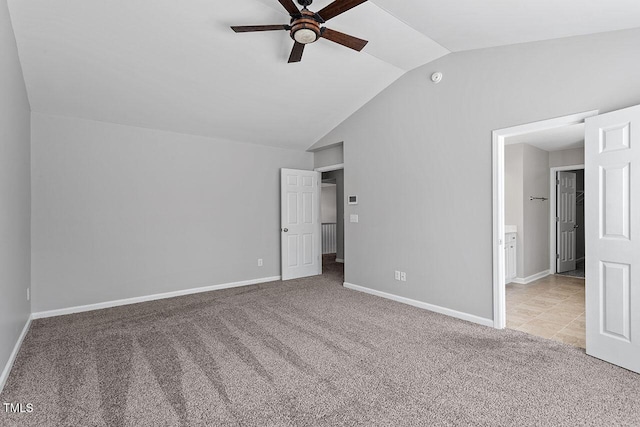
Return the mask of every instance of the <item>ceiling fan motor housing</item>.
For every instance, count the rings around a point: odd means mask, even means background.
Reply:
[[[307,10],[301,10],[301,17],[292,20],[290,34],[291,38],[300,43],[306,44],[315,42],[321,35],[320,24],[316,21],[314,13]]]

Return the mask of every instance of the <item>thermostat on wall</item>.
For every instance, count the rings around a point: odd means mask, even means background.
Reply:
[[[348,196],[348,204],[352,205],[356,205],[358,204],[357,197],[356,195],[352,195]]]

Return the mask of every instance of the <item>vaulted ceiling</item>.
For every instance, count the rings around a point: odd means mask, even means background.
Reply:
[[[32,111],[131,125],[304,150],[405,73],[451,52],[630,28],[640,26],[640,3],[636,0],[487,0],[421,1],[372,0],[329,21],[326,26],[370,41],[361,54],[323,39],[306,48],[301,63],[286,63],[293,43],[286,31],[235,34],[229,25],[287,24],[289,16],[277,0],[113,0],[8,0]],[[318,11],[332,0],[315,0],[310,9]]]

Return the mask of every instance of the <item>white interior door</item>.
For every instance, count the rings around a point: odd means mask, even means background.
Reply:
[[[282,280],[318,275],[322,273],[321,254],[320,188],[321,177],[320,172],[288,169],[281,169],[281,246]]]
[[[576,259],[575,255],[576,251],[576,199],[577,177],[575,172],[557,172],[557,215],[557,231],[556,235],[557,255],[557,265],[556,272],[560,273],[576,269]]]
[[[585,188],[588,195],[585,199],[586,267],[586,350],[588,354],[640,373],[640,212],[639,208],[640,194],[640,105],[586,119],[585,134]]]

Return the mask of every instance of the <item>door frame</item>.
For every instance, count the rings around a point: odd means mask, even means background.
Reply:
[[[314,168],[314,171],[321,172],[319,173],[325,172],[329,172],[339,170],[345,170],[344,163],[337,164],[320,167]],[[346,229],[344,226],[344,217],[341,219],[336,217],[336,221],[341,220],[343,223],[343,243],[345,249],[346,247]],[[340,262],[344,264],[346,257],[346,250],[343,249],[345,253],[343,255],[344,258],[340,261],[336,260],[336,262]],[[320,266],[322,272],[323,260],[321,255]],[[344,190],[344,176],[343,178],[343,192]],[[320,193],[322,190],[322,186],[320,186]],[[343,204],[344,206],[344,199]]]
[[[314,171],[321,172],[330,172],[332,171],[344,169],[344,163],[341,163],[337,164],[321,167],[314,168]]]
[[[504,329],[506,325],[506,296],[504,270],[505,266],[504,245],[504,232],[505,202],[504,179],[505,173],[504,156],[505,138],[528,133],[583,123],[586,118],[598,115],[599,109],[515,126],[492,131],[492,180],[493,226],[492,240],[493,254],[493,324],[495,329]]]
[[[557,247],[556,218],[557,203],[556,182],[556,172],[562,171],[585,170],[585,164],[579,164],[581,165],[562,166],[550,168],[550,241],[550,268],[549,270],[551,274],[557,273],[557,263],[556,261]]]

